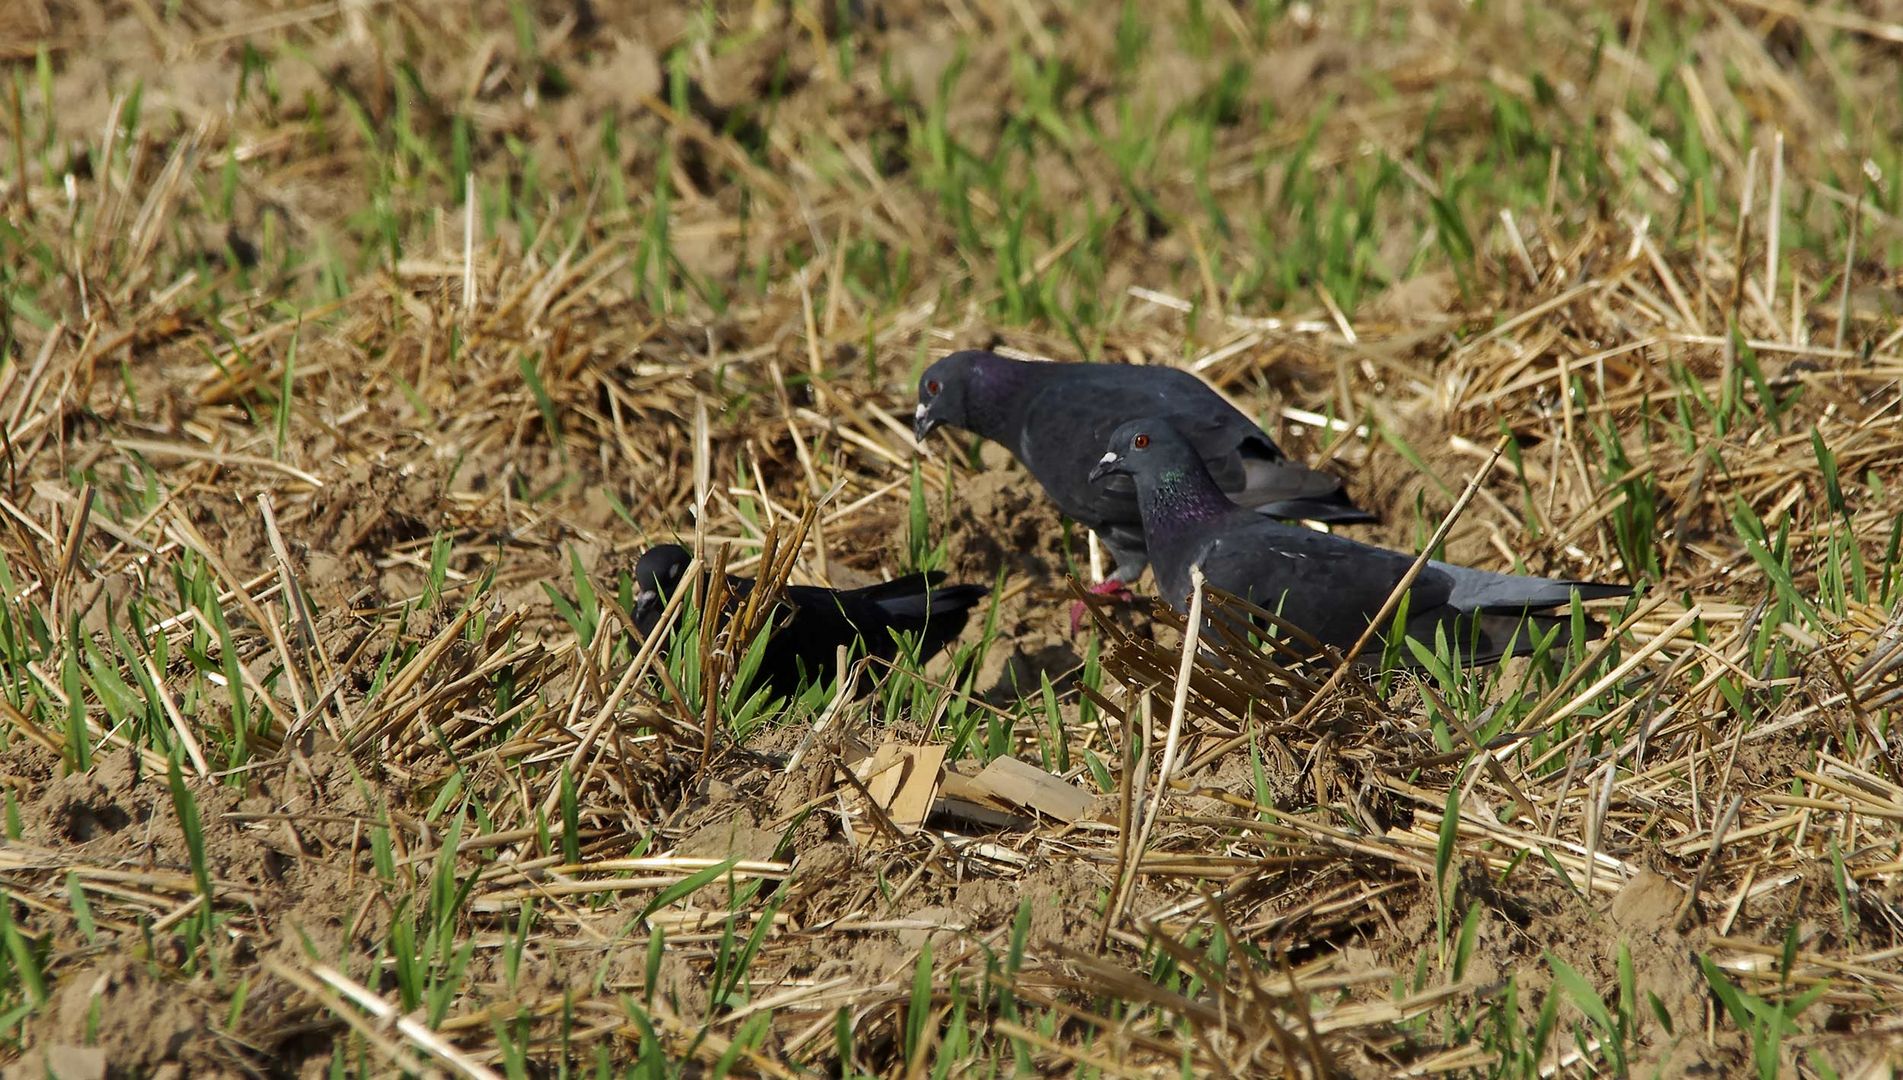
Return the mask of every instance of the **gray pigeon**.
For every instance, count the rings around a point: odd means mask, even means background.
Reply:
[[[1149,551],[1164,599],[1179,610],[1187,610],[1192,566],[1200,565],[1209,584],[1247,599],[1298,626],[1323,643],[1346,651],[1356,642],[1415,559],[1411,556],[1264,518],[1226,496],[1189,440],[1164,419],[1144,418],[1125,423],[1112,434],[1092,476],[1123,475],[1134,480]],[[1586,601],[1630,595],[1628,586],[1503,574],[1430,560],[1408,591],[1405,634],[1430,647],[1441,630],[1469,664],[1533,652],[1534,636],[1558,629],[1557,646],[1570,638],[1570,619],[1563,615],[1541,614],[1568,605],[1575,595]],[[1591,622],[1588,637],[1600,637],[1604,628]]]
[[[976,350],[950,354],[929,366],[920,378],[914,433],[921,442],[941,424],[960,428],[1001,444],[1035,477],[1064,514],[1096,532],[1116,561],[1115,571],[1091,593],[1124,595],[1148,563],[1135,485],[1125,475],[1093,480],[1090,473],[1115,427],[1137,416],[1158,416],[1170,422],[1188,439],[1221,490],[1247,509],[1274,517],[1337,523],[1372,522],[1377,518],[1349,501],[1338,478],[1289,460],[1261,428],[1193,374],[1169,367],[1116,364],[1024,362]],[[1080,603],[1072,613],[1074,631],[1083,611]]]

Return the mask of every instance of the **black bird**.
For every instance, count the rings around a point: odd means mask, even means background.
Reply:
[[[779,696],[794,697],[803,685],[828,678],[834,673],[837,647],[844,645],[857,654],[892,660],[898,646],[893,632],[907,632],[921,641],[920,659],[930,658],[957,638],[967,623],[971,611],[990,591],[979,585],[943,585],[943,572],[913,574],[851,591],[787,584],[769,620],[772,629],[757,675]],[[669,597],[679,588],[692,556],[678,544],[662,544],[649,549],[637,560],[634,623],[644,635],[654,631]],[[755,586],[754,580],[730,575],[727,618]]]
[[[1023,362],[982,351],[960,351],[928,366],[920,380],[914,432],[921,442],[941,424],[961,428],[1003,445],[1034,476],[1065,515],[1096,532],[1117,563],[1114,572],[1090,592],[1128,597],[1127,585],[1139,577],[1148,562],[1135,487],[1126,476],[1091,479],[1091,470],[1116,426],[1139,416],[1158,416],[1174,424],[1194,447],[1217,485],[1244,508],[1273,517],[1336,523],[1366,523],[1378,519],[1350,502],[1338,478],[1290,460],[1260,427],[1192,373],[1168,367],[1089,363]],[[1072,609],[1073,634],[1082,619],[1082,603]]]
[[[1092,475],[1123,475],[1134,481],[1149,551],[1164,599],[1179,610],[1187,610],[1192,566],[1200,565],[1209,584],[1248,599],[1340,650],[1352,647],[1413,563],[1412,556],[1264,518],[1227,497],[1191,443],[1164,419],[1146,418],[1125,423],[1114,432]],[[1533,652],[1533,635],[1558,629],[1557,646],[1570,638],[1569,617],[1544,613],[1568,604],[1575,595],[1586,601],[1630,595],[1629,586],[1502,574],[1430,560],[1409,589],[1404,634],[1432,647],[1439,629],[1470,665]],[[1598,623],[1589,623],[1589,640],[1604,633]]]

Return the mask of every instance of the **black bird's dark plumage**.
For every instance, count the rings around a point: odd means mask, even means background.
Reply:
[[[974,607],[989,593],[988,587],[973,585],[943,585],[943,572],[911,574],[860,589],[838,590],[813,586],[786,585],[770,618],[771,631],[756,678],[764,680],[777,696],[795,696],[804,685],[833,676],[838,648],[843,645],[860,655],[892,660],[898,646],[893,632],[907,633],[921,641],[921,658],[930,658],[960,636]],[[670,596],[679,588],[692,557],[684,547],[665,543],[649,549],[637,562],[634,622],[644,635],[653,631]],[[729,618],[735,602],[749,595],[756,583],[751,579],[729,575]]]
[[[921,375],[914,431],[921,441],[941,424],[960,428],[1001,444],[1035,477],[1064,514],[1096,532],[1117,562],[1112,581],[1130,583],[1142,574],[1147,558],[1135,486],[1125,477],[1089,478],[1112,430],[1138,416],[1158,416],[1172,423],[1193,445],[1218,486],[1241,505],[1271,517],[1339,523],[1371,522],[1377,518],[1349,501],[1338,478],[1290,460],[1260,427],[1192,373],[1168,367],[1119,364],[1024,362],[981,351],[963,351],[939,359]]]
[[[1192,445],[1165,420],[1145,417],[1122,425],[1111,436],[1094,472],[1099,475],[1125,475],[1135,482],[1150,554],[1163,598],[1179,610],[1187,610],[1192,566],[1200,565],[1209,584],[1257,603],[1337,649],[1351,648],[1415,560],[1411,556],[1262,517],[1235,503],[1217,485]],[[1576,594],[1584,601],[1630,595],[1628,586],[1505,574],[1429,560],[1408,592],[1405,634],[1431,647],[1439,630],[1470,664],[1533,651],[1533,635],[1558,629],[1560,646],[1570,637],[1570,618],[1546,613],[1569,604]],[[1588,623],[1589,638],[1604,633],[1598,623]]]

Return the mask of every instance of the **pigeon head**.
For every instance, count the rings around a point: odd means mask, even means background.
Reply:
[[[1020,361],[982,350],[967,350],[948,355],[928,367],[919,380],[919,401],[915,414],[915,435],[921,442],[936,428],[945,424],[1014,447],[1031,402],[1043,379],[1068,365]]]
[[[1141,418],[1124,423],[1111,434],[1107,451],[1089,473],[1089,479],[1094,483],[1112,475],[1126,475],[1140,479],[1165,477],[1173,471],[1186,471],[1192,463],[1202,469],[1200,458],[1192,447],[1167,420]]]
[[[1165,419],[1143,418],[1126,422],[1112,433],[1106,452],[1089,474],[1093,484],[1113,475],[1126,475],[1133,479],[1146,534],[1150,540],[1195,528],[1236,508],[1234,502],[1220,489],[1193,445]]]
[[[921,376],[918,387],[918,403],[915,413],[915,436],[921,444],[935,428],[947,424],[959,428],[968,428],[967,392],[976,358],[984,354],[973,351],[965,351],[947,355],[929,366]]]
[[[691,561],[691,554],[680,545],[671,543],[653,546],[639,558],[635,570],[636,594],[633,614],[637,626],[646,634],[657,623],[667,598],[675,591]]]

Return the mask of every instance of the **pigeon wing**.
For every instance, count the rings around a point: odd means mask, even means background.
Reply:
[[[1200,562],[1210,583],[1246,598],[1300,626],[1321,641],[1343,649],[1353,645],[1414,561],[1410,556],[1248,514],[1249,520],[1239,522],[1206,543]],[[1408,604],[1412,616],[1444,607],[1453,586],[1445,575],[1428,566],[1411,586]]]

